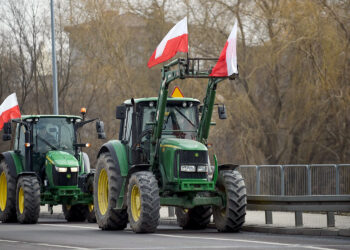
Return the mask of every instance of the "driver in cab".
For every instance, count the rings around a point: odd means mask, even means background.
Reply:
[[[45,153],[50,150],[54,149],[57,143],[56,139],[48,132],[46,126],[42,124],[39,124],[37,128],[37,136],[40,142],[38,142],[38,151],[44,153]]]

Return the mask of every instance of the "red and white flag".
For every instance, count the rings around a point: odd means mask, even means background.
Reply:
[[[236,22],[222,51],[219,58],[210,75],[211,76],[219,77],[230,76],[233,74],[237,74],[238,73],[237,62],[236,45],[237,35],[237,22]]]
[[[12,119],[19,118],[21,117],[21,115],[17,100],[16,93],[12,93],[14,94],[9,95],[0,106],[0,131],[3,127],[4,123],[5,123]]]
[[[168,60],[174,56],[178,52],[188,52],[188,35],[187,20],[187,16],[185,18],[178,22],[168,33],[163,39],[156,49],[153,53],[147,64],[149,68],[150,68],[158,64]]]

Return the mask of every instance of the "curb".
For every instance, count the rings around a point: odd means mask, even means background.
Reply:
[[[255,225],[245,225],[242,227],[242,231],[249,232],[266,233],[275,234],[296,235],[319,236],[331,236],[336,237],[334,236],[350,237],[350,229],[325,228],[316,228],[294,227],[281,227],[277,226]],[[40,218],[63,219],[65,219],[63,213],[55,213],[51,214],[47,212],[40,213]],[[160,220],[160,225],[177,225],[176,219],[165,218]],[[207,228],[216,228],[214,223],[210,223]]]

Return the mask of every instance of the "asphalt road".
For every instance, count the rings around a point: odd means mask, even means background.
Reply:
[[[291,236],[244,232],[232,234],[224,233],[219,233],[214,229],[210,229],[198,231],[185,231],[176,226],[159,226],[157,232],[153,234],[135,234],[129,229],[122,231],[105,231],[99,230],[96,224],[80,223],[67,223],[62,220],[40,219],[39,224],[33,225],[7,224],[0,224],[0,250],[12,249],[20,250],[64,249],[153,249],[280,249],[284,248],[291,249],[350,249],[350,239],[345,237]]]

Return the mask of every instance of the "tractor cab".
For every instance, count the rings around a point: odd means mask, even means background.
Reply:
[[[150,150],[151,136],[157,117],[156,113],[157,97],[147,98],[133,99],[125,101],[123,105],[117,107],[117,118],[121,120],[119,139],[130,148],[130,153],[133,153],[135,157],[128,158],[135,160],[129,164],[148,164],[150,159]],[[162,132],[162,138],[165,139],[169,138],[176,139],[184,139],[191,140],[195,143],[199,121],[199,111],[198,107],[200,103],[197,99],[189,98],[169,98],[166,107]]]
[[[23,121],[27,123],[25,124],[18,123],[16,130],[16,134],[14,150],[21,156],[23,166],[25,166],[25,147],[31,147],[32,155],[32,165],[33,171],[41,173],[40,176],[41,178],[45,169],[45,164],[46,156],[51,151],[62,151],[63,155],[69,154],[74,155],[74,141],[76,141],[76,133],[74,127],[75,122],[81,118],[79,117],[44,117],[26,118],[24,116]],[[25,141],[25,136],[27,130],[32,140],[26,144]],[[76,162],[75,166],[79,164]],[[29,166],[26,167],[30,170]]]

